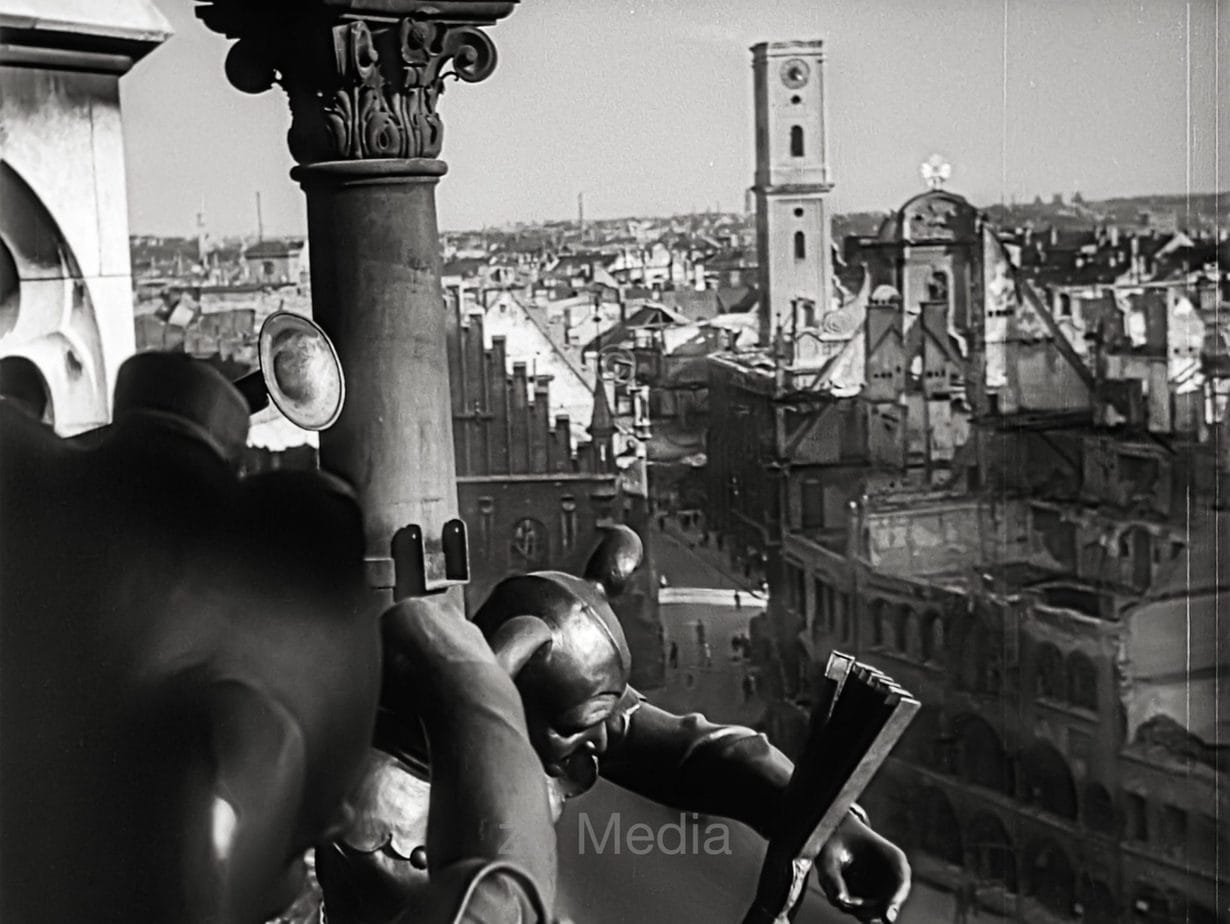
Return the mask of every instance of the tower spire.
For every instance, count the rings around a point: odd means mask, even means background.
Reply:
[[[793,302],[802,297],[821,307],[829,305],[832,291],[831,229],[825,196],[833,189],[827,155],[827,134],[823,71],[823,44],[820,40],[759,43],[752,50],[756,136],[756,168],[753,188],[757,215],[761,346],[771,347],[775,331],[790,323]]]
[[[593,443],[596,468],[602,472],[614,470],[613,438],[615,431],[614,418],[610,408],[600,362],[597,369],[593,406],[590,425],[588,429]]]

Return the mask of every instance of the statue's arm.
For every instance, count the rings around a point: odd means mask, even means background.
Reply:
[[[793,763],[762,735],[746,727],[714,724],[700,714],[676,715],[643,700],[636,709],[617,717],[608,730],[608,749],[602,761],[602,775],[623,788],[680,811],[719,815],[745,823],[768,838],[779,803],[793,771]]]
[[[762,735],[744,727],[716,725],[698,714],[678,716],[643,701],[637,708],[617,716],[608,728],[608,748],[601,771],[611,781],[656,802],[681,810],[724,816],[745,823],[770,840],[766,866],[779,867],[788,882],[792,873],[793,852],[775,850],[774,827],[794,764]],[[854,805],[833,836],[824,844],[815,860],[820,886],[836,907],[865,920],[878,916],[892,924],[910,889],[910,867],[902,851],[872,830],[862,809]]]
[[[443,611],[435,602],[412,600],[399,603],[384,615],[385,644],[408,659],[403,679],[412,686],[431,756],[431,789],[426,852],[433,893],[447,901],[463,882],[468,903],[482,904],[494,897],[506,897],[507,915],[489,918],[492,922],[535,920],[527,909],[553,906],[556,871],[556,848],[544,772],[529,742],[519,694],[476,627],[458,613]]]

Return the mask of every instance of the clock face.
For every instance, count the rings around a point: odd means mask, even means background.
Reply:
[[[799,89],[807,84],[810,74],[810,69],[805,61],[796,58],[785,61],[781,69],[781,79],[784,85],[791,89]]]

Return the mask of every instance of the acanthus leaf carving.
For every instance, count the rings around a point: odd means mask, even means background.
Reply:
[[[487,77],[495,68],[497,57],[492,41],[477,25],[440,22],[421,12],[392,22],[347,18],[304,17],[291,20],[264,17],[212,0],[216,8],[226,7],[228,15],[202,16],[210,26],[240,39],[227,58],[227,75],[233,85],[246,92],[261,92],[277,82],[287,93],[293,121],[287,138],[292,156],[300,163],[381,158],[435,158],[442,149],[443,125],[436,106],[448,78],[474,83]]]

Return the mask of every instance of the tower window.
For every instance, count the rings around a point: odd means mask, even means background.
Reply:
[[[804,231],[796,231],[794,235],[794,255],[796,260],[802,260],[806,258],[806,244]]]
[[[794,217],[798,218],[802,218],[804,215],[804,210],[800,207],[793,209]]]
[[[802,97],[796,94],[791,97],[790,102],[794,105],[799,105],[802,101]]]
[[[792,157],[803,157],[805,152],[804,143],[804,132],[801,126],[796,125],[791,127],[790,134],[790,148]]]

